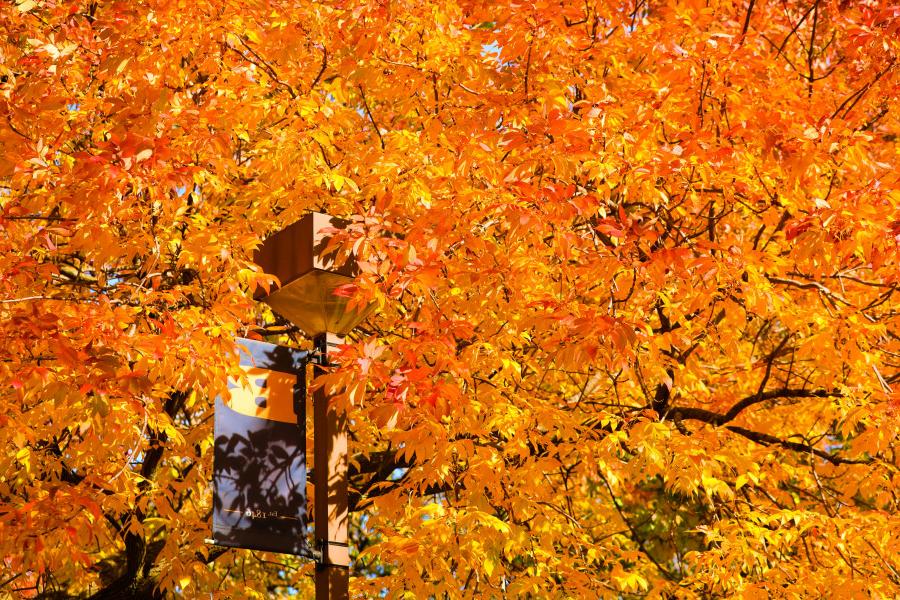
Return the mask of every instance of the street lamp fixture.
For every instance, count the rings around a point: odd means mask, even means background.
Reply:
[[[350,282],[358,272],[354,260],[338,261],[336,252],[326,252],[332,229],[341,229],[345,222],[323,213],[313,212],[266,239],[255,255],[255,261],[265,272],[277,276],[282,286],[267,295],[261,290],[257,292],[257,299],[266,303],[276,312],[298,326],[311,337],[327,333],[344,336],[364,319],[372,308],[350,308],[348,296],[335,294],[336,289]]]

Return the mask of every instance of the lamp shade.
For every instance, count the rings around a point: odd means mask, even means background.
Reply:
[[[256,297],[312,337],[326,332],[344,335],[367,317],[373,307],[349,308],[349,298],[335,295],[335,289],[352,281],[356,273],[356,264],[352,257],[337,267],[334,254],[324,255],[331,234],[322,231],[344,226],[344,222],[327,214],[313,212],[266,239],[255,254],[255,261],[265,272],[277,276],[282,286],[268,294],[258,291]]]

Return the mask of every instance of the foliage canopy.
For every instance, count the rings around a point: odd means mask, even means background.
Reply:
[[[345,292],[380,309],[346,341],[336,369],[321,380],[351,412],[356,594],[395,597],[721,597],[892,597],[899,591],[898,473],[900,184],[897,169],[900,10],[894,2],[814,0],[560,2],[223,0],[73,1],[15,0],[0,9],[0,594],[29,597],[171,594],[258,598],[273,590],[308,590],[310,567],[274,555],[209,548],[211,405],[236,367],[233,337],[246,334],[288,344],[309,344],[300,333],[251,300],[254,289],[273,283],[252,262],[252,251],[265,236],[316,208],[353,220],[341,241],[358,252],[362,274]]]

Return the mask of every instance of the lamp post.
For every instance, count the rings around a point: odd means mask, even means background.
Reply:
[[[260,294],[256,297],[311,336],[324,364],[349,331],[366,317],[368,310],[351,310],[348,305],[348,299],[334,294],[335,288],[353,279],[355,265],[351,260],[336,267],[333,255],[326,256],[324,252],[330,236],[324,230],[341,226],[341,222],[324,213],[311,213],[295,223],[266,239],[255,255],[255,261],[266,272],[277,276],[283,285],[268,295]],[[321,387],[314,393],[314,517],[316,542],[321,551],[321,558],[316,567],[315,582],[317,600],[342,600],[349,597],[348,499],[348,425],[346,413],[335,409],[325,389]]]

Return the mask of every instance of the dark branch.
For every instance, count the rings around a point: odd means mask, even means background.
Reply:
[[[749,29],[752,14],[755,3],[755,0],[750,0],[747,10],[741,34],[741,44],[743,41],[743,39]]]
[[[784,398],[817,398],[842,397],[841,393],[837,391],[780,388],[746,397],[736,403],[726,413],[719,413],[700,408],[684,407],[674,407],[667,414],[672,418],[678,420],[696,420],[717,426],[725,425],[733,420],[745,409],[756,404],[769,400]]]
[[[320,69],[310,86],[310,92],[314,89],[321,79],[327,67],[328,61],[328,55],[327,48],[323,45],[322,49],[323,53],[322,61]]]
[[[366,113],[379,139],[381,148],[383,151],[385,148],[385,143],[381,133],[379,127],[376,122],[370,109],[363,89],[361,85],[358,86]]]
[[[802,453],[812,454],[835,465],[848,464],[868,464],[872,462],[872,458],[862,459],[849,459],[833,455],[821,450],[807,444],[783,440],[774,436],[767,434],[750,430],[736,426],[726,426],[727,429],[744,437],[762,445],[773,445]]]

